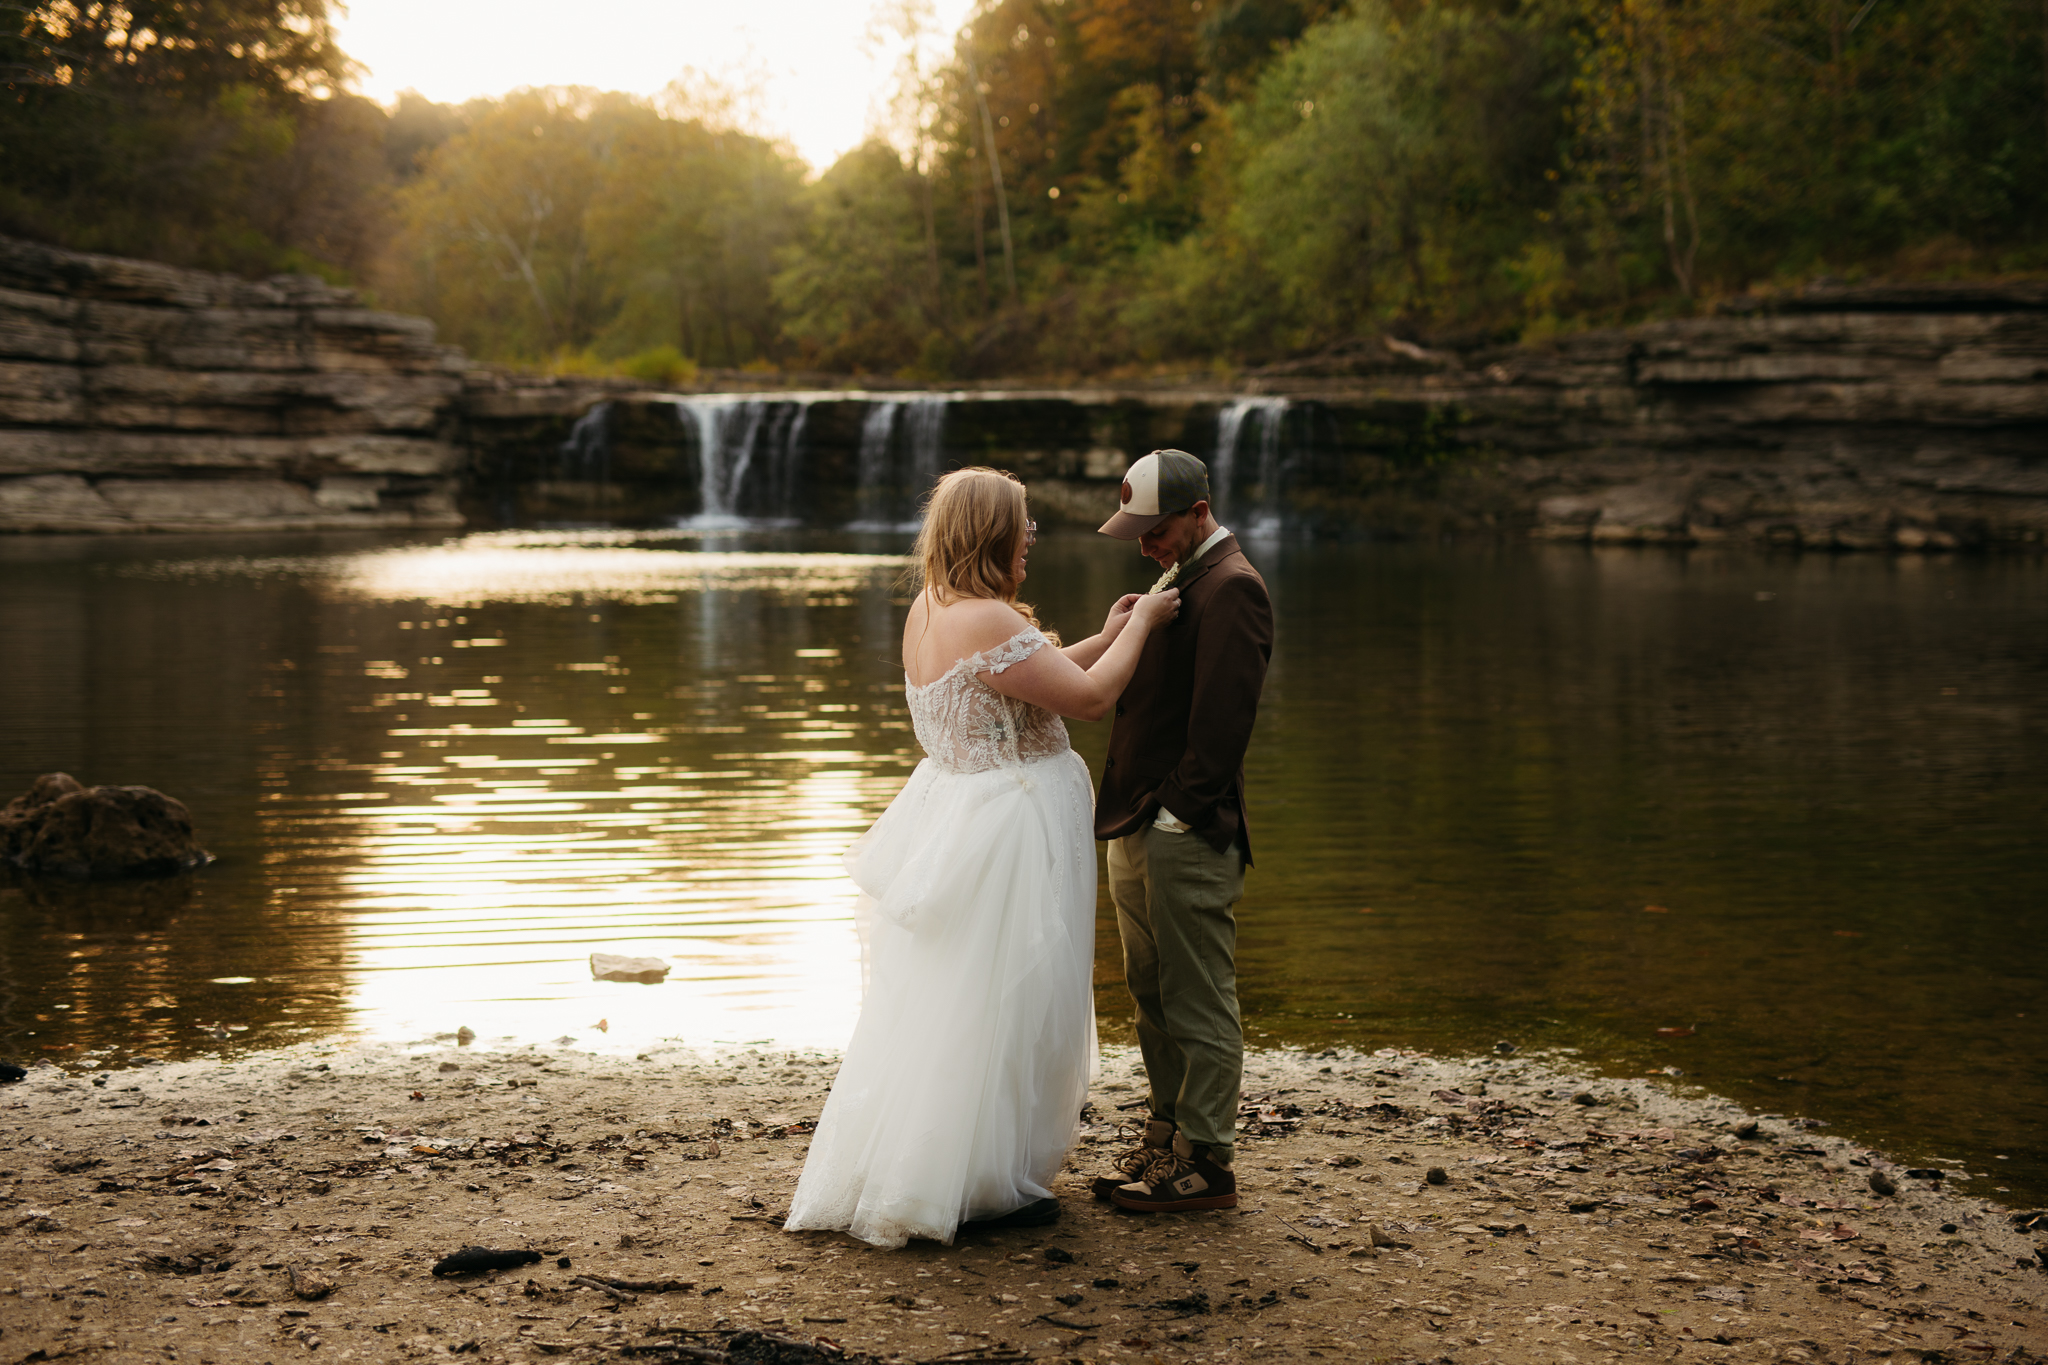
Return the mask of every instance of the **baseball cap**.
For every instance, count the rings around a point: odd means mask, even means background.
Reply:
[[[1178,449],[1164,449],[1146,455],[1129,467],[1120,489],[1121,509],[1100,527],[1099,532],[1123,540],[1135,540],[1167,517],[1182,512],[1210,497],[1207,466],[1198,458]]]

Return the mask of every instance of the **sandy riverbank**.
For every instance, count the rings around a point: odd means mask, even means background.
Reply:
[[[1088,1201],[1084,1184],[1115,1145],[1118,1108],[1138,1098],[1131,1055],[1107,1056],[1056,1226],[880,1252],[837,1235],[781,1233],[778,1226],[836,1061],[822,1054],[657,1052],[632,1061],[549,1047],[489,1053],[450,1045],[436,1050],[325,1046],[253,1059],[144,1067],[89,1077],[44,1067],[0,1093],[0,1365],[73,1356],[204,1365],[467,1356],[481,1362],[563,1358],[717,1359],[731,1330],[754,1327],[893,1359],[1586,1361],[1620,1359],[2039,1361],[2048,1355],[2048,1276],[2034,1248],[2048,1233],[1835,1138],[1771,1117],[1739,1137],[1749,1114],[1644,1081],[1585,1081],[1544,1062],[1389,1054],[1260,1054],[1248,1070],[1239,1209],[1145,1219]],[[494,1274],[435,1279],[432,1263],[463,1245],[538,1250],[540,1263]],[[689,1286],[607,1292],[576,1277]],[[1899,1192],[1873,1192],[1873,1171]]]

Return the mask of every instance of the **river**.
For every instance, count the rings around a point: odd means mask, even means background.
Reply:
[[[1242,991],[1252,1044],[1560,1053],[1607,1074],[1651,1074],[1834,1126],[2012,1203],[2048,1199],[2048,912],[2048,564],[2037,558],[1842,556],[1524,545],[1254,544],[1277,603],[1279,640],[1248,768],[1258,861],[1240,909]],[[0,541],[0,795],[56,769],[91,783],[148,783],[187,802],[217,863],[177,882],[71,888],[15,876],[0,885],[0,1054],[92,1067],[357,1034],[412,1042],[455,1032],[630,1051],[653,1040],[836,1046],[858,1009],[859,957],[838,853],[888,801],[918,757],[900,692],[901,534],[567,531],[424,538],[20,538]],[[1069,638],[1089,634],[1107,601],[1153,577],[1132,548],[1074,532],[1038,545],[1025,595]],[[1097,968],[1104,1038],[1131,1037],[1105,900]],[[673,965],[662,986],[593,982],[589,952],[656,954]],[[1074,742],[1098,772],[1106,726],[1074,724]]]

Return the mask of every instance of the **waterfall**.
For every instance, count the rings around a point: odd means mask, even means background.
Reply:
[[[897,401],[884,401],[873,405],[863,418],[857,463],[856,517],[848,529],[867,530],[893,529],[898,518],[891,516],[892,439],[898,414],[903,404]]]
[[[677,414],[687,420],[697,438],[701,511],[692,523],[705,528],[735,528],[761,521],[787,521],[794,517],[803,435],[811,399],[746,399],[727,396],[675,399]]]
[[[863,419],[858,460],[857,516],[848,529],[867,530],[915,530],[919,524],[919,504],[942,472],[944,427],[950,396],[927,395],[905,400],[876,401]]]
[[[598,402],[577,419],[557,452],[563,473],[572,478],[589,479],[602,483],[608,481],[610,461],[609,435],[611,404],[609,400]]]
[[[797,504],[799,467],[810,407],[809,401],[799,401],[782,406],[770,432],[769,443],[774,456],[765,481],[769,505],[776,510],[777,519],[793,520]]]
[[[944,397],[921,397],[911,401],[906,421],[910,444],[910,477],[908,485],[913,511],[940,476],[943,457],[943,433],[949,400]]]
[[[1259,480],[1263,505],[1250,530],[1253,535],[1274,535],[1280,530],[1284,508],[1282,498],[1285,470],[1282,440],[1290,400],[1278,399],[1263,412],[1260,436],[1260,453]]]
[[[1219,410],[1215,456],[1211,463],[1212,504],[1220,517],[1225,511],[1234,512],[1237,451],[1247,419],[1256,413],[1259,420],[1259,483],[1261,487],[1261,505],[1254,526],[1247,531],[1269,531],[1277,528],[1280,510],[1280,486],[1285,473],[1282,440],[1289,399],[1278,397],[1256,397],[1233,400]]]

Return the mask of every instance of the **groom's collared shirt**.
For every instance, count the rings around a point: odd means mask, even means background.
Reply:
[[[1198,564],[1209,551],[1232,534],[1227,527],[1220,526],[1191,553],[1183,572],[1192,572],[1193,567]]]
[[[1117,703],[1097,808],[1096,836],[1103,839],[1124,838],[1167,815],[1220,851],[1241,840],[1249,862],[1250,844],[1245,822],[1242,768],[1273,639],[1271,608],[1265,585],[1228,531],[1218,528],[1170,585],[1181,592],[1179,617],[1148,637],[1133,677]]]

